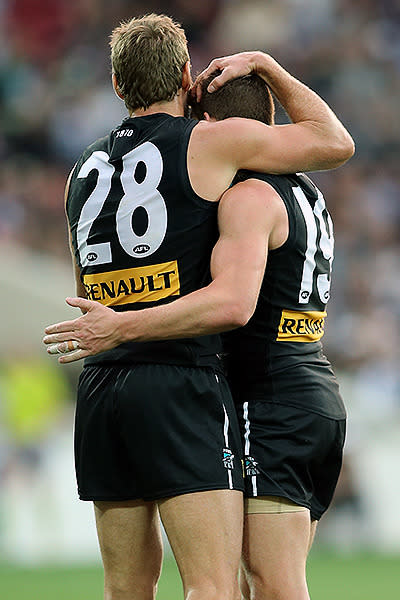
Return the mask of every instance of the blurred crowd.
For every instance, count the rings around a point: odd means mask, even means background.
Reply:
[[[111,31],[121,20],[151,12],[166,13],[182,23],[188,36],[194,76],[213,58],[243,50],[260,49],[272,54],[282,65],[325,98],[350,131],[356,142],[356,156],[345,166],[333,172],[312,175],[324,194],[334,220],[336,243],[333,286],[325,343],[326,352],[343,379],[347,402],[357,421],[384,428],[389,420],[400,419],[400,279],[399,275],[400,255],[400,3],[395,0],[203,0],[195,2],[183,0],[0,0],[0,153],[0,243],[9,242],[69,263],[63,201],[63,190],[66,177],[83,148],[115,126],[125,115],[124,105],[116,99],[111,90],[108,38]],[[286,120],[282,111],[278,111],[279,120]]]

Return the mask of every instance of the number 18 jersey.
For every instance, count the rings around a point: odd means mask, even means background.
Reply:
[[[188,142],[196,121],[160,113],[151,115],[125,119],[119,127],[87,148],[75,166],[71,179],[66,206],[73,248],[87,297],[119,311],[141,309],[169,302],[208,284],[210,280],[210,255],[217,238],[217,203],[206,201],[193,192],[189,179],[186,161]],[[110,362],[157,362],[205,366],[218,363],[217,353],[221,350],[219,335],[182,340],[142,343],[131,342],[86,360],[86,364]]]
[[[255,178],[270,184],[282,198],[288,214],[289,232],[287,240],[280,248],[269,251],[267,264],[255,313],[246,326],[241,329],[225,334],[224,341],[233,362],[249,366],[250,374],[268,374],[293,366],[322,349],[321,340],[323,335],[327,303],[329,299],[334,246],[333,225],[322,194],[308,177],[303,174],[283,175],[265,175],[257,173],[242,172],[239,179]]]

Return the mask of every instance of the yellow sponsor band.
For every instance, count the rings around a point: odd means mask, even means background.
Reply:
[[[82,279],[89,299],[97,301],[108,306],[119,305],[138,302],[154,302],[170,296],[180,295],[180,282],[177,261],[168,262],[129,269],[92,274],[85,274]]]
[[[324,331],[324,323],[327,313],[318,311],[299,312],[290,310],[283,310],[281,316],[278,332],[276,340],[279,341],[304,342],[315,342],[322,338]]]

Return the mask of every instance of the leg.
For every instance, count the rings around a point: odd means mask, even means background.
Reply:
[[[310,536],[308,550],[308,554],[310,551],[315,537],[316,531],[316,529],[318,524],[318,520],[314,519],[311,520],[310,532]]]
[[[98,536],[104,568],[105,584],[104,600],[154,600],[156,592],[157,584],[161,572],[162,558],[162,541],[157,506],[154,502],[134,501],[124,502],[95,502],[95,515]]]
[[[243,523],[243,497],[241,492],[233,490],[213,490],[182,495],[159,502],[160,515],[174,553],[183,582],[185,600],[232,600],[237,597],[238,582],[237,578],[241,552]]]
[[[242,565],[239,572],[239,586],[240,594],[239,599],[242,600],[240,599],[250,600],[251,596],[250,588],[246,573],[243,565]]]
[[[300,600],[309,600],[306,578],[306,563],[311,537],[311,524],[309,511],[298,506],[298,511],[268,513],[264,512],[245,515],[243,554],[243,574],[242,593],[246,600]],[[276,498],[278,507],[282,499]]]

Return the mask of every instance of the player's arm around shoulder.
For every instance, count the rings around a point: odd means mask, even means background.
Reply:
[[[236,327],[245,325],[254,313],[264,274],[269,249],[277,247],[286,241],[288,233],[288,219],[286,209],[279,195],[269,184],[256,179],[249,179],[234,186],[225,193],[220,203],[218,214],[220,237],[213,251],[211,262],[212,285],[223,300],[222,304],[225,308],[231,322]]]
[[[282,174],[303,171],[315,171],[335,168],[341,165],[351,157],[352,153],[347,146],[333,141],[322,134],[320,127],[310,121],[280,125],[268,125],[255,120],[233,117],[219,122],[209,123],[210,133],[207,143],[207,154],[210,160],[215,158],[222,165],[232,165],[237,169],[248,169],[265,173]]]
[[[280,198],[270,186],[257,180],[250,180],[236,185],[225,193],[220,203],[218,214],[220,236],[212,254],[211,264],[212,282],[207,286],[166,305],[142,310],[117,313],[97,303],[81,298],[67,299],[68,304],[81,308],[87,313],[78,319],[48,326],[44,340],[50,354],[56,354],[61,351],[68,353],[59,357],[59,362],[68,363],[111,348],[126,341],[145,341],[182,338],[218,333],[245,325],[254,313],[264,273],[269,246],[286,216]],[[68,341],[76,342],[74,351],[69,353]]]
[[[285,125],[267,125],[251,120],[236,118],[227,119],[220,123],[211,123],[208,128],[211,133],[207,149],[210,160],[219,153],[219,161],[229,163],[233,161],[238,169],[242,168],[269,173],[288,173],[336,168],[348,160],[354,154],[354,143],[349,133],[324,100],[309,88],[291,75],[269,55],[258,51],[239,54],[214,60],[205,71],[197,77],[194,87],[198,101],[201,94],[201,82],[217,69],[221,71],[220,75],[214,78],[207,88],[216,90],[231,79],[251,73],[255,73],[263,79],[287,112],[292,123]]]
[[[305,157],[303,146],[296,150],[296,157],[286,156],[284,150],[279,155],[279,145],[275,138],[272,127],[255,120],[236,117],[232,117],[219,121],[200,121],[193,129],[189,143],[187,160],[189,176],[193,188],[198,195],[208,200],[215,201],[219,200],[224,192],[228,189],[238,170],[245,169],[268,173],[285,173],[308,170],[303,168],[311,164],[309,157]],[[278,144],[276,149],[273,144]]]

